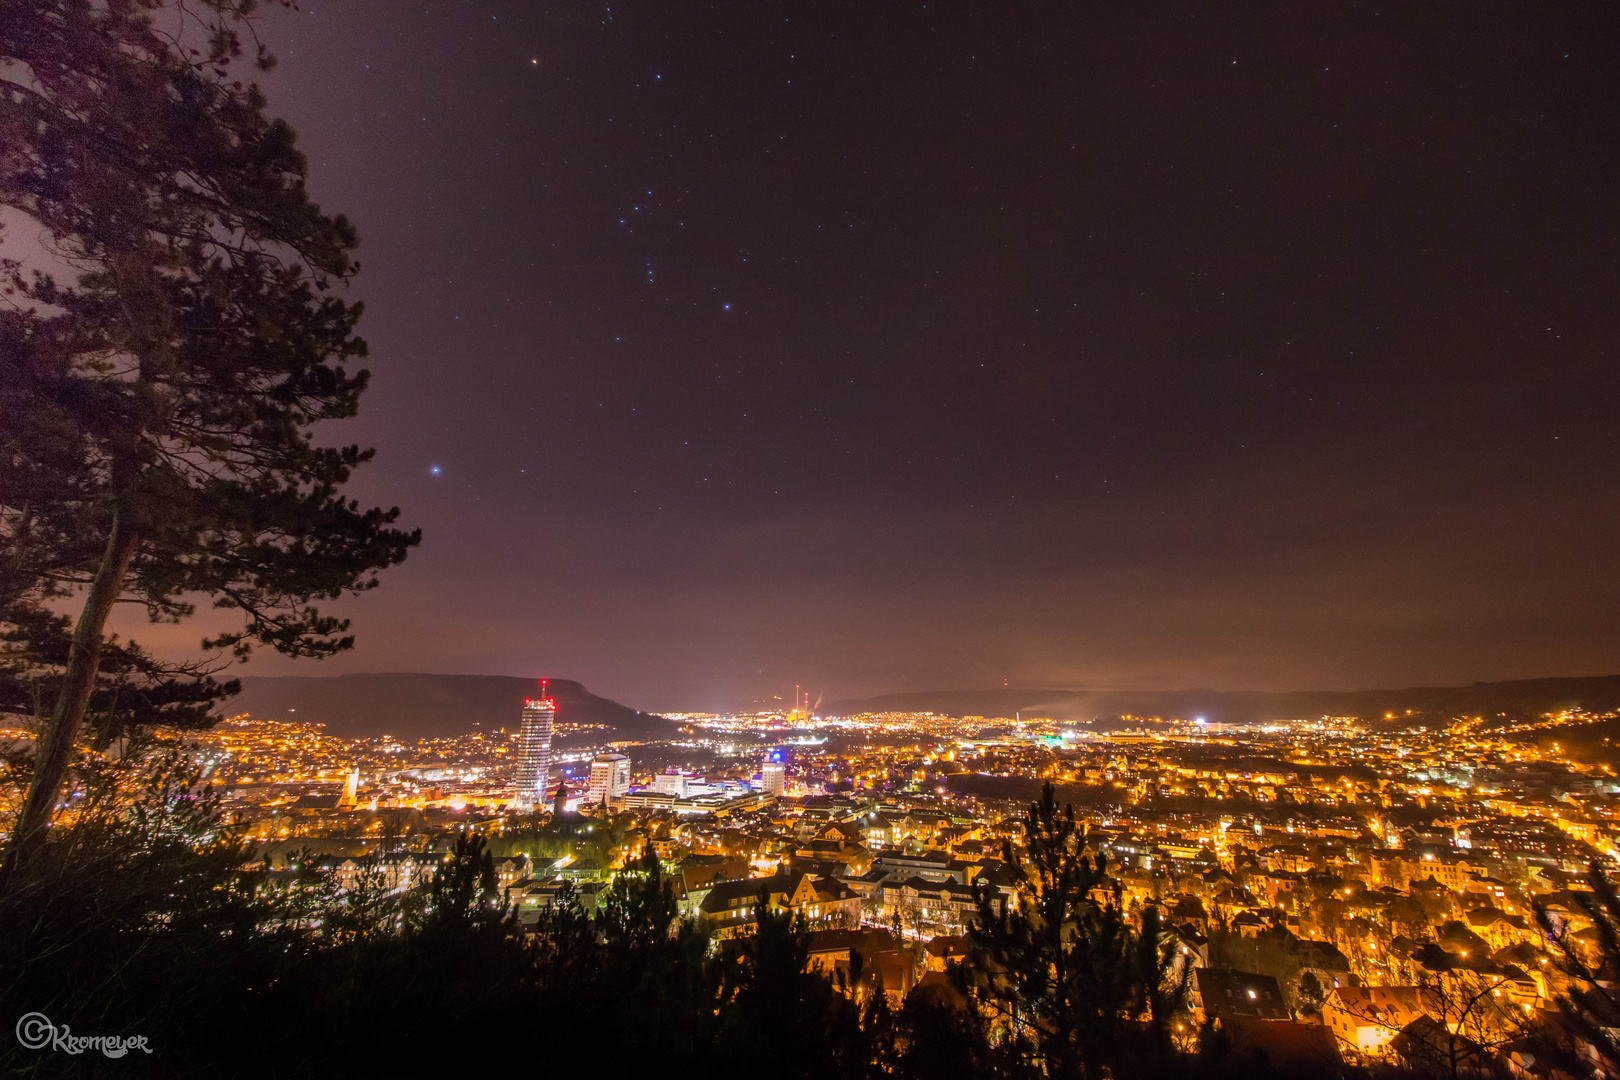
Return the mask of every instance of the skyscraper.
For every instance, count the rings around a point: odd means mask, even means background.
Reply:
[[[556,706],[553,698],[547,696],[546,680],[541,680],[541,697],[524,701],[518,744],[518,758],[516,788],[514,802],[518,812],[528,814],[545,805]]]

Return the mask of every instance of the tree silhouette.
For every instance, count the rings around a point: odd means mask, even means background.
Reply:
[[[7,864],[36,845],[50,817],[96,685],[109,613],[119,600],[140,602],[154,619],[177,620],[192,612],[187,594],[202,594],[246,617],[243,626],[204,643],[244,657],[256,643],[296,656],[323,656],[350,647],[346,622],[319,612],[311,602],[373,587],[377,570],[400,561],[420,537],[391,528],[398,511],[362,510],[338,492],[371,451],[315,446],[307,429],[321,420],[353,416],[368,375],[345,366],[366,353],[352,329],[361,311],[331,293],[356,271],[354,230],[344,218],[323,213],[304,189],[305,162],[286,123],[268,119],[259,89],[238,79],[247,0],[198,0],[184,5],[186,17],[203,23],[193,52],[153,23],[160,1],[105,4],[33,0],[6,5],[0,47],[0,203],[38,229],[59,272],[27,274],[14,254],[0,266],[7,301],[0,314],[0,611],[83,595],[55,699],[38,742],[31,785],[17,819]]]
[[[1313,1012],[1320,1011],[1326,999],[1326,991],[1314,972],[1307,970],[1300,977],[1296,998],[1296,1007],[1298,1011]]]
[[[482,836],[462,834],[457,836],[449,857],[438,868],[428,884],[429,903],[427,910],[428,925],[464,932],[502,922],[512,916],[509,905],[499,897],[493,859]]]
[[[1538,1059],[1570,1076],[1589,1075],[1596,1069],[1612,1076],[1620,1072],[1620,985],[1620,896],[1597,862],[1590,864],[1586,878],[1591,891],[1567,894],[1589,923],[1591,932],[1583,937],[1576,927],[1538,902],[1534,910],[1537,922],[1553,947],[1558,972],[1569,980],[1567,991],[1556,998],[1557,1021],[1538,1024],[1531,1046]]]
[[[1091,1077],[1146,1072],[1163,1065],[1173,1051],[1170,1038],[1171,1018],[1184,1004],[1190,969],[1176,963],[1174,950],[1162,942],[1156,906],[1143,913],[1140,930],[1132,930],[1121,908],[1119,884],[1110,877],[1104,855],[1091,853],[1070,805],[1059,811],[1049,782],[1024,816],[1022,852],[1007,841],[1003,856],[1015,874],[1017,903],[1002,905],[988,883],[976,887],[977,916],[969,931],[974,972],[966,981],[979,1004],[991,1017],[991,1036],[999,1051],[1014,1061],[1052,1077]]]

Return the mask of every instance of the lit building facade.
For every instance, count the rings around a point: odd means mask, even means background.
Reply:
[[[767,761],[763,765],[761,771],[761,791],[780,798],[785,794],[786,786],[786,766],[778,762]]]
[[[541,697],[524,701],[519,737],[517,775],[514,802],[518,812],[527,814],[545,806],[556,708],[554,699],[546,695],[546,680],[541,680]]]
[[[677,768],[672,766],[656,776],[655,775],[653,789],[659,793],[672,795],[678,797],[685,797],[688,793],[688,775]]]
[[[784,797],[787,785],[786,768],[791,753],[785,746],[769,747],[765,752],[760,772],[760,790],[765,794],[780,798]]]
[[[596,757],[592,762],[589,786],[584,805],[595,807],[605,803],[617,804],[630,789],[631,761],[625,754],[608,754]]]

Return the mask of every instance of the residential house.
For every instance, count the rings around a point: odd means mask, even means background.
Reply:
[[[855,926],[858,922],[860,911],[860,895],[837,879],[816,879],[803,872],[790,872],[769,877],[715,883],[699,906],[699,920],[717,940],[751,934],[757,929],[756,910],[763,894],[770,910],[786,910],[814,925],[831,926]]]
[[[1375,1057],[1384,1055],[1395,1036],[1420,1016],[1427,1014],[1422,992],[1417,986],[1356,986],[1340,985],[1330,992],[1323,1006],[1323,1022],[1344,1045],[1362,1055]]]
[[[1259,1020],[1290,1020],[1289,1011],[1276,980],[1273,976],[1227,969],[1197,967],[1194,972],[1189,1001],[1194,1011],[1211,1018],[1241,1018]]]

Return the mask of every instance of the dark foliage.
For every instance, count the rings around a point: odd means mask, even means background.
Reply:
[[[1558,1019],[1540,1024],[1530,1044],[1534,1054],[1542,1062],[1572,1076],[1590,1075],[1598,1067],[1611,1076],[1620,1073],[1620,974],[1620,894],[1596,862],[1589,868],[1587,879],[1591,891],[1568,894],[1590,922],[1590,933],[1580,936],[1570,924],[1538,904],[1536,919],[1553,946],[1561,973],[1571,980],[1572,991],[1558,1002]]]
[[[670,884],[655,857],[626,867],[589,915],[567,887],[527,934],[496,889],[491,858],[480,838],[460,838],[430,885],[390,895],[372,870],[343,892],[306,857],[281,874],[243,871],[250,854],[219,826],[213,800],[177,751],[147,742],[108,767],[73,824],[56,829],[0,901],[0,1007],[8,1017],[35,1010],[70,1021],[78,1032],[145,1034],[155,1055],[138,1063],[81,1059],[72,1068],[90,1074],[122,1068],[175,1076],[213,1068],[237,1075],[418,1074],[438,1064],[501,1069],[537,1045],[551,1067],[571,1070],[654,1062],[681,1073],[715,1068],[798,1077],[1022,1075],[1017,1063],[988,1041],[986,1026],[946,996],[913,994],[899,1010],[856,967],[841,984],[810,968],[805,927],[760,902],[757,935],[715,946],[694,924],[679,919]],[[62,1066],[8,1041],[0,1052],[0,1067],[15,1073]],[[269,1053],[253,1049],[268,1032],[277,1036]],[[1141,957],[1117,957],[1132,971]]]
[[[308,857],[294,857],[286,871],[244,870],[252,854],[220,826],[214,799],[180,751],[149,737],[87,774],[89,795],[72,823],[56,829],[0,899],[0,1017],[39,1011],[84,1033],[145,1035],[154,1052],[138,1060],[64,1059],[0,1042],[0,1070],[8,1075],[327,1076],[416,1075],[447,1070],[509,1070],[535,1061],[564,1072],[639,1069],[813,1078],[1240,1077],[1342,1075],[1337,1067],[1271,1057],[1286,1045],[1255,1041],[1254,1025],[1207,1023],[1196,1039],[1171,1039],[1172,1026],[1185,1023],[1185,974],[1162,947],[1152,917],[1124,920],[1106,869],[1050,794],[1029,809],[1022,848],[1007,852],[1020,867],[1018,907],[1003,912],[981,891],[981,924],[952,982],[924,984],[898,1004],[862,973],[858,952],[837,980],[811,967],[805,927],[760,898],[755,935],[717,943],[679,915],[670,881],[654,857],[626,866],[589,913],[568,886],[526,927],[497,889],[492,858],[481,837],[457,838],[429,885],[391,893],[372,867],[344,891]],[[1518,1045],[1575,1076],[1584,1074],[1582,1043],[1615,1062],[1607,971],[1620,955],[1620,898],[1596,873],[1590,909],[1600,931],[1577,940],[1544,915],[1580,992],[1562,1002],[1563,1022]]]
[[[1002,906],[988,886],[978,889],[979,918],[970,932],[976,970],[966,986],[990,1019],[990,1035],[997,1052],[1014,1071],[1053,1077],[1138,1076],[1163,1071],[1173,1056],[1170,1032],[1175,1014],[1183,1009],[1191,969],[1176,962],[1174,951],[1161,942],[1157,907],[1148,907],[1134,929],[1121,909],[1119,887],[1108,874],[1105,857],[1091,850],[1070,806],[1059,810],[1054,787],[1048,783],[1025,817],[1023,858],[1007,843],[1004,859],[1017,875],[1017,904]]]
[[[42,716],[31,788],[18,816],[7,865],[42,837],[102,677],[107,617],[118,601],[141,602],[155,621],[183,619],[197,594],[244,615],[244,625],[204,643],[243,656],[256,644],[298,656],[323,656],[350,647],[344,621],[320,612],[314,602],[373,587],[377,571],[400,561],[419,537],[391,528],[398,511],[360,508],[339,491],[371,451],[315,444],[309,426],[354,415],[368,375],[347,366],[366,354],[353,329],[361,309],[338,298],[332,288],[354,274],[355,230],[311,201],[304,187],[305,162],[286,123],[268,117],[260,90],[240,79],[251,0],[114,0],[5,0],[0,12],[0,203],[45,250],[29,265],[8,245],[0,269],[0,615],[43,647],[60,634],[40,613],[50,600],[76,596],[82,605],[64,656],[42,647],[37,659],[61,671]],[[218,696],[205,681],[188,691],[147,669],[153,691],[174,706]]]

